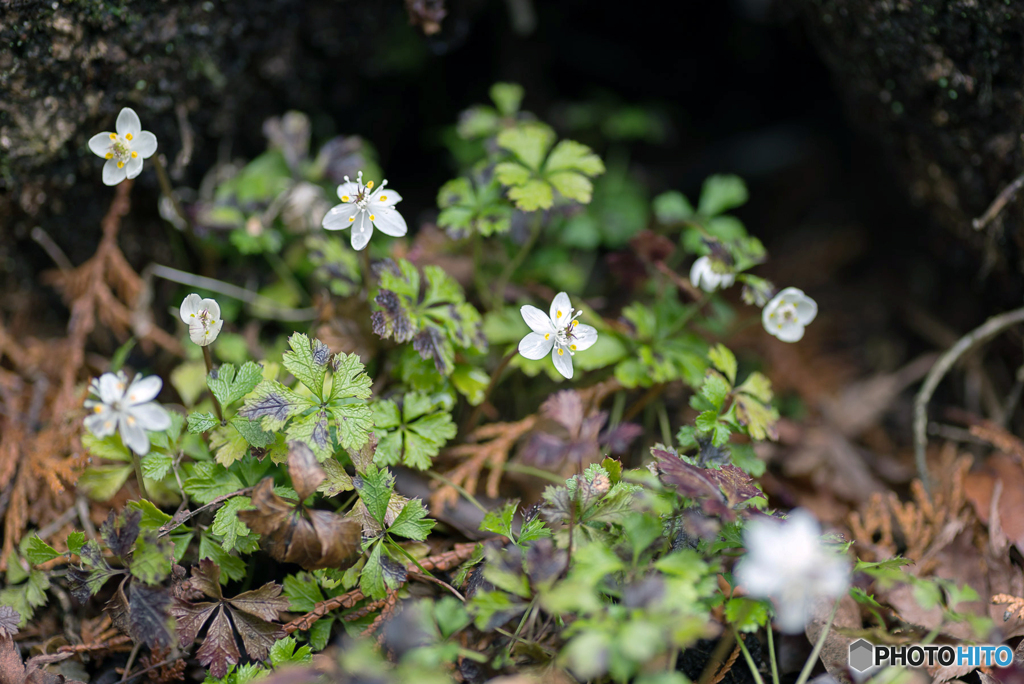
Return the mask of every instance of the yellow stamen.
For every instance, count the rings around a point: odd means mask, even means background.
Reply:
[[[564,350],[560,348],[558,350],[558,355],[561,356],[564,354]]]
[[[386,195],[383,195],[380,197],[380,201],[386,201],[387,197]]]
[[[572,351],[576,351],[577,349],[577,345],[574,344],[570,346],[570,348]]]
[[[117,137],[116,133],[110,133],[109,138],[112,140],[116,140],[117,138]]]
[[[371,214],[370,216],[370,220],[373,221],[375,220],[375,215]]]
[[[374,182],[372,181],[368,181],[366,185],[366,186],[368,189],[372,189],[374,186]]]
[[[189,317],[193,317],[193,318],[195,317],[195,313],[193,313],[189,315],[191,316]]]
[[[131,133],[127,133],[126,136],[125,136],[128,141],[131,141],[133,139],[133,135]]]
[[[98,413],[102,412],[103,408],[103,406],[102,405],[98,405],[94,407],[94,413]]]
[[[545,334],[544,339],[547,340],[550,338],[550,333],[546,333],[548,334]]]
[[[562,316],[562,312],[560,310],[556,312],[556,318],[560,318]]]
[[[348,195],[345,195],[341,197],[341,198],[343,202],[349,202],[350,198]]]
[[[117,163],[117,167],[119,168],[123,168],[124,166],[124,162],[118,161]]]
[[[134,417],[130,416],[128,416],[127,421],[129,425],[134,425],[136,421]]]
[[[350,222],[354,222],[354,217],[351,217],[347,220]]]
[[[136,151],[132,151],[131,153],[131,157],[133,158],[137,158],[138,157],[138,153]]]
[[[107,158],[108,160],[113,158],[113,154],[111,152],[107,152],[105,156],[106,160]]]

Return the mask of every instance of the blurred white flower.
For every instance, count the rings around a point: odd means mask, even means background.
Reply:
[[[197,294],[193,293],[187,296],[183,301],[180,307],[180,317],[188,326],[191,341],[200,346],[206,346],[212,343],[217,337],[223,325],[223,319],[221,318],[219,306],[215,300],[209,298],[203,299]]]
[[[90,150],[95,154],[108,160],[103,168],[102,178],[104,183],[109,186],[115,185],[127,178],[135,178],[141,173],[143,162],[154,154],[157,148],[157,138],[152,132],[141,130],[141,123],[135,111],[130,108],[123,108],[119,114],[115,124],[116,132],[103,132],[92,137],[88,143]]]
[[[84,421],[85,427],[98,438],[104,438],[119,430],[124,445],[140,456],[148,454],[150,446],[147,430],[158,431],[167,429],[171,424],[170,417],[166,410],[154,400],[162,388],[162,381],[157,375],[144,378],[137,374],[129,385],[124,372],[104,374],[90,383],[91,396],[85,401],[85,407],[93,412]]]
[[[714,270],[712,260],[707,256],[702,256],[695,261],[691,268],[690,277],[691,284],[708,292],[713,292],[720,288],[723,289],[730,287],[735,281],[735,275],[732,273],[719,273]]]
[[[364,187],[362,180],[362,172],[360,171],[355,182],[350,181],[348,176],[344,176],[345,182],[336,189],[343,203],[332,208],[323,218],[322,225],[326,230],[339,230],[352,227],[351,245],[356,251],[364,249],[369,242],[374,227],[393,237],[401,237],[407,233],[407,225],[403,217],[393,206],[402,200],[400,195],[392,190],[385,191],[386,179],[375,191],[373,181],[368,181]]]
[[[766,304],[762,312],[762,319],[763,325],[767,332],[786,342],[795,342],[800,340],[804,334],[805,326],[811,323],[817,315],[817,305],[815,301],[803,293],[800,289],[793,287],[787,287],[780,292],[770,301]]]
[[[561,292],[553,299],[549,315],[531,305],[521,306],[521,314],[533,332],[526,335],[519,344],[519,353],[526,358],[533,360],[541,359],[550,352],[555,367],[561,375],[568,379],[573,378],[573,368],[572,357],[578,351],[586,350],[596,342],[598,335],[596,329],[588,325],[582,325],[576,320],[582,311],[573,312],[570,300],[566,293]]]
[[[783,521],[772,519],[759,519],[749,522],[744,532],[744,544],[748,553],[738,562],[734,573],[738,583],[751,597],[772,599],[776,609],[776,624],[781,631],[788,633],[802,632],[817,598],[836,598],[846,591],[850,582],[850,567],[845,558],[826,549],[820,541],[821,528],[811,513],[802,509],[796,509]]]

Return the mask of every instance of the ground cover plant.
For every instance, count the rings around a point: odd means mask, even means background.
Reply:
[[[4,532],[0,602],[0,682],[183,681],[209,684],[349,682],[581,682],[806,684],[814,676],[889,683],[918,680],[921,672],[898,665],[855,676],[846,655],[851,644],[998,643],[1024,634],[1024,584],[1009,550],[1018,531],[999,501],[1024,449],[1003,422],[967,419],[970,436],[1000,452],[997,477],[978,472],[954,446],[928,456],[926,425],[918,423],[916,471],[903,478],[903,499],[830,444],[778,463],[804,406],[776,393],[763,353],[785,355],[806,342],[828,312],[795,281],[772,282],[764,274],[771,255],[735,213],[751,199],[745,180],[734,174],[707,175],[695,197],[672,190],[650,197],[614,163],[612,135],[590,136],[586,145],[529,109],[531,95],[516,83],[497,82],[484,103],[469,104],[443,137],[456,172],[437,191],[430,221],[403,212],[407,179],[385,176],[370,139],[314,137],[309,116],[292,110],[265,122],[266,149],[254,159],[217,163],[195,188],[175,187],[165,166],[169,152],[131,105],[88,141],[109,206],[94,256],[75,268],[58,252],[49,279],[71,310],[66,337],[48,341],[0,332]],[[829,414],[847,446],[909,384],[931,372],[917,400],[920,421],[937,384],[963,354],[1024,318],[1012,311],[962,339],[947,353],[865,389]],[[192,267],[185,271],[154,262],[136,272],[118,246],[122,221],[138,209],[133,184],[152,173],[162,189],[158,212]],[[839,523],[821,520],[824,504],[778,483],[824,474],[834,490],[861,487]],[[933,667],[930,678],[990,683],[995,668]],[[968,574],[951,559],[973,554],[985,560]],[[108,356],[93,351],[98,337],[114,349]]]

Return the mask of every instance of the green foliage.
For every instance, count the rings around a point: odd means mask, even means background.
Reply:
[[[375,431],[379,440],[375,460],[382,465],[392,465],[401,464],[421,470],[429,468],[433,459],[448,440],[454,438],[457,430],[449,412],[452,404],[451,398],[446,395],[428,395],[424,393],[408,393],[397,402],[390,400],[379,400],[372,405]]]
[[[706,367],[707,345],[698,335],[682,331],[685,325],[695,313],[696,304],[682,305],[674,295],[661,298],[650,306],[635,302],[623,309],[623,316],[633,327],[633,336],[625,341],[632,349],[625,359],[618,363],[615,369],[616,378],[626,387],[649,387],[654,384],[682,380],[695,389],[702,384]]]
[[[436,225],[446,229],[452,237],[461,237],[469,233],[476,233],[485,237],[506,232],[510,229],[513,208],[501,194],[501,186],[495,178],[485,182],[475,177],[462,177],[450,181],[441,187],[437,197],[437,203],[440,210]]]

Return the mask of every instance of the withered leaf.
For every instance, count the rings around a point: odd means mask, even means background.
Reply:
[[[170,647],[175,641],[169,609],[171,598],[168,592],[159,587],[150,587],[138,582],[133,582],[130,589],[129,606],[129,634],[135,641],[144,643],[150,646]]]
[[[101,527],[100,531],[106,544],[113,554],[125,560],[129,557],[140,530],[141,510],[137,509],[129,509],[120,518],[116,517],[115,512],[111,509],[106,520]]]
[[[278,639],[284,638],[285,632],[281,627],[249,614],[241,611],[232,611],[232,616],[236,628],[241,636],[245,650],[250,657],[257,660],[263,660],[267,658],[270,649]],[[287,600],[284,604],[287,608]]]
[[[373,332],[384,339],[392,336],[396,342],[402,343],[409,341],[415,333],[415,329],[407,312],[397,294],[391,290],[381,289],[373,301],[382,309],[373,312],[371,319]]]
[[[8,606],[0,606],[0,636],[5,636],[9,637],[18,633],[18,625],[21,620],[21,615],[14,609]]]
[[[238,511],[239,519],[261,536],[261,545],[275,559],[299,564],[306,569],[335,568],[347,567],[346,562],[359,548],[361,533],[360,524],[327,511],[306,510],[299,504],[292,503],[274,494],[272,479],[265,479],[256,486],[251,497],[255,510]]]
[[[664,484],[676,488],[680,494],[697,501],[705,513],[720,516],[728,521],[735,518],[734,506],[762,494],[747,474],[734,466],[726,465],[719,470],[694,466],[684,461],[672,452],[653,448],[652,453],[656,459],[660,478]]]
[[[265,621],[276,621],[279,617],[279,613],[288,610],[289,600],[281,596],[283,586],[270,582],[257,589],[248,591],[226,600],[232,607],[253,615]]]
[[[543,466],[551,466],[566,462],[586,464],[598,460],[600,453],[599,433],[607,417],[605,412],[595,411],[588,416],[584,414],[583,400],[579,392],[572,390],[563,390],[553,394],[540,406],[540,414],[545,420],[538,425],[539,429],[532,434],[522,453],[523,461]]]
[[[320,466],[316,457],[311,448],[302,442],[294,441],[288,443],[289,450],[288,457],[288,468],[292,481],[293,487],[301,500],[304,500],[316,491],[319,486],[327,477],[324,469]]]
[[[371,432],[367,441],[358,451],[351,450],[347,451],[355,467],[358,472],[365,472],[368,467],[373,464],[378,442],[377,433]]]
[[[240,654],[232,628],[227,617],[225,609],[221,607],[217,611],[215,616],[211,622],[203,643],[196,654],[200,663],[208,667],[212,676],[216,678],[223,678],[227,673],[230,666],[238,663]]]
[[[111,619],[113,625],[124,634],[128,634],[130,629],[129,620],[129,603],[126,595],[124,591],[125,586],[129,578],[126,577],[120,582],[114,595],[107,603],[104,608],[105,611]]]
[[[192,573],[193,577],[188,580],[192,587],[201,592],[208,597],[219,601],[222,597],[220,581],[220,567],[215,563],[208,559],[202,559],[198,567],[193,567]]]
[[[172,609],[172,613],[175,618],[180,642],[184,648],[192,644],[195,640],[199,632],[212,613],[220,604],[215,602],[190,603],[176,598],[175,605]]]
[[[413,339],[413,347],[424,360],[433,358],[437,372],[446,376],[451,374],[452,368],[445,352],[445,345],[447,341],[443,333],[438,329],[432,326],[428,326]]]

